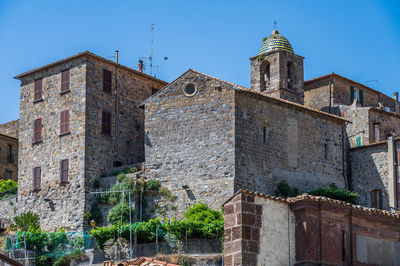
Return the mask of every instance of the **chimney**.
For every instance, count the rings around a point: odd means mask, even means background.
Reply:
[[[143,60],[139,60],[139,72],[143,72]]]
[[[115,56],[116,62],[118,65],[118,59],[119,51],[117,50],[115,51],[116,55]]]
[[[394,92],[395,106],[395,112],[398,113],[400,112],[400,108],[398,100],[399,100],[398,96],[398,92]]]

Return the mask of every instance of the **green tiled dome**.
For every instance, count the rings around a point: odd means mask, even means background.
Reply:
[[[289,52],[294,53],[294,52],[291,45],[287,39],[283,36],[276,30],[274,30],[269,37],[265,38],[261,46],[259,51],[259,55],[262,54],[272,51],[281,50]]]

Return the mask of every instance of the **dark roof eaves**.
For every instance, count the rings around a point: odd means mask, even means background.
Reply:
[[[2,137],[6,138],[11,139],[18,142],[19,141],[18,138],[12,137],[12,136],[1,133],[0,132],[0,137]]]

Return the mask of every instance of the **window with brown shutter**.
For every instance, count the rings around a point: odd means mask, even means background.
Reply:
[[[383,208],[383,204],[382,199],[383,198],[382,191],[378,189],[371,191],[371,207],[374,208],[381,209]]]
[[[107,70],[108,69],[103,69],[103,91],[109,94],[111,94],[111,83],[112,75],[111,71]]]
[[[60,116],[60,135],[64,135],[69,133],[69,110],[63,110],[65,111],[61,111]]]
[[[38,142],[42,140],[42,118],[39,118],[34,120],[34,130],[33,135],[34,133],[33,139],[33,143]]]
[[[70,69],[61,72],[61,93],[64,93],[70,91]]]
[[[68,171],[69,165],[68,167],[69,161],[68,159],[63,159],[65,160],[61,160],[60,165],[60,179],[61,183],[69,182],[68,181]]]
[[[35,79],[34,88],[34,102],[36,102],[42,100],[42,79],[37,79],[36,81]]]
[[[111,135],[111,113],[103,110],[102,113],[102,133],[104,134]]]
[[[35,190],[39,190],[41,186],[41,167],[36,167],[34,168],[33,169],[33,189]]]

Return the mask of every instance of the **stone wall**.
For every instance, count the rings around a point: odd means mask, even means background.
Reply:
[[[396,183],[399,183],[399,159],[398,159],[400,147],[400,140],[394,140],[394,150],[397,155],[389,153],[389,148],[390,142],[386,141],[379,143],[361,147],[351,149],[351,161],[352,183],[352,190],[360,194],[357,203],[364,206],[371,206],[372,201],[371,196],[372,191],[377,189],[382,191],[382,202],[383,209],[389,210],[392,205],[390,203],[390,196],[392,183],[394,178]],[[394,191],[395,195],[392,196],[397,200],[399,200],[399,187],[398,184]],[[389,164],[395,165],[394,173],[390,172]],[[394,174],[394,177],[390,176]]]
[[[375,143],[375,137],[374,124],[377,124],[378,130],[378,135],[377,137],[378,141],[382,141],[386,140],[391,136],[400,136],[400,115],[396,113],[392,112],[387,112],[383,110],[375,108],[371,108],[369,111],[369,128],[370,134],[369,139],[369,143]]]
[[[317,188],[321,186],[328,187],[332,182],[343,188],[345,184],[343,174],[342,127],[345,121],[326,116],[281,102],[245,92],[237,91],[235,97],[235,110],[236,114],[235,125],[235,151],[236,169],[235,190],[245,189],[273,195],[277,183],[282,180],[286,180],[291,185],[297,187],[300,191],[304,191]]]
[[[17,195],[13,196],[11,196],[7,198],[3,199],[0,200],[0,222],[1,220],[4,224],[5,221],[10,222],[11,222],[14,215],[16,214],[17,210]],[[0,227],[1,230],[3,228],[1,227]]]
[[[71,230],[81,230],[83,225],[83,214],[85,206],[85,160],[86,90],[86,68],[87,60],[81,57],[23,77],[21,81],[21,93],[19,126],[20,130],[19,169],[19,185],[18,196],[19,212],[33,211],[40,215],[41,225],[44,230],[54,230],[61,226],[65,226]],[[69,124],[70,134],[60,136],[60,112],[69,108],[70,120]],[[43,130],[41,143],[32,144],[33,136],[33,123],[35,118],[42,118]],[[61,71],[70,69],[70,92],[60,94],[61,88]],[[43,101],[34,102],[34,79],[43,78]],[[60,161],[64,159],[69,159],[69,174],[67,183],[60,183]],[[33,167],[41,167],[41,190],[33,191]]]
[[[266,54],[251,58],[251,88],[256,91],[261,92],[273,97],[285,99],[294,102],[302,104],[304,103],[304,80],[303,61],[303,57],[294,54],[289,52],[281,51],[274,51]],[[261,87],[261,83],[263,79],[260,69],[262,64],[266,62],[270,63],[270,82],[265,91],[262,91]],[[288,79],[289,80],[287,67],[289,62],[293,63],[294,69],[294,80],[292,85],[289,89]]]
[[[144,111],[137,106],[152,94],[152,89],[159,90],[167,83],[161,81],[157,81],[134,73],[130,71],[99,59],[90,57],[88,62],[87,75],[87,95],[86,108],[87,108],[85,157],[86,161],[85,167],[86,171],[86,177],[88,182],[87,186],[90,187],[94,179],[115,166],[114,163],[119,161],[121,165],[128,165],[144,161]],[[104,135],[101,130],[102,110],[106,110],[112,113],[111,123],[112,121],[111,135]],[[112,95],[103,92],[103,68],[112,72]],[[118,96],[117,97],[115,91],[116,87]]]
[[[193,71],[188,71],[178,79],[171,83],[155,95],[147,100],[145,104],[146,160],[146,177],[158,180],[174,194],[179,198],[173,203],[177,208],[176,212],[172,211],[168,213],[169,217],[180,217],[187,207],[195,203],[204,202],[210,207],[219,210],[223,202],[232,195],[235,172],[234,161],[234,91],[224,82],[219,81]],[[197,93],[191,97],[186,96],[184,92],[185,84],[194,83],[197,89]]]
[[[357,139],[359,137],[361,137],[361,145],[368,145],[370,142],[370,137],[371,133],[369,112],[370,108],[368,107],[341,106],[339,107],[343,117],[352,123],[347,124],[345,128],[346,134],[346,148],[356,147]]]
[[[387,211],[373,210],[322,197],[311,196],[304,194],[295,198],[283,199],[247,191],[240,191],[224,204],[225,234],[225,248],[224,261],[225,265],[346,265],[400,265],[400,248],[399,219],[398,215]]]
[[[14,138],[4,135],[0,134],[0,179],[11,179],[17,182],[18,178],[18,140]],[[11,154],[10,151],[10,146],[11,148]]]
[[[332,104],[339,104],[350,105],[352,104],[350,94],[350,86],[354,86],[355,90],[359,89],[363,90],[363,106],[368,107],[379,107],[379,103],[386,107],[390,107],[391,111],[396,111],[398,108],[398,103],[392,98],[384,94],[374,90],[366,86],[333,73],[332,75],[331,98]],[[327,106],[329,106],[329,80],[331,79],[331,75],[327,75],[321,78],[318,78],[305,82],[305,105],[315,109],[327,111]]]
[[[18,139],[19,127],[19,120],[14,120],[0,125],[0,134],[2,134],[10,136]]]

